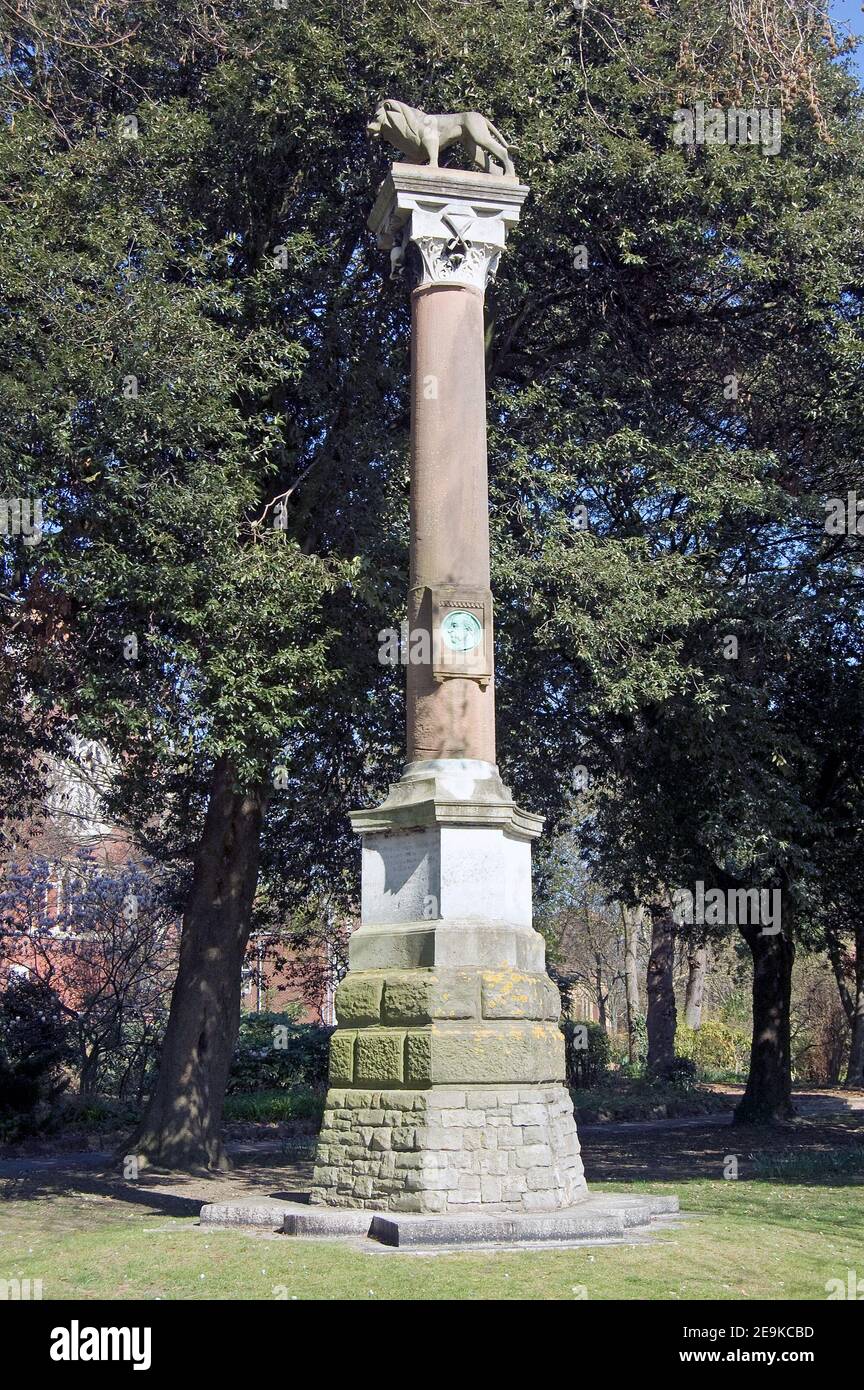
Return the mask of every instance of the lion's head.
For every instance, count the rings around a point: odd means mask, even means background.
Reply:
[[[385,139],[397,149],[410,158],[420,158],[424,152],[420,132],[423,113],[395,99],[384,99],[378,106],[372,119],[365,128],[370,135]]]

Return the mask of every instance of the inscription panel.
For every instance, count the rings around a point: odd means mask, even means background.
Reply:
[[[439,915],[440,895],[440,866],[439,831],[435,828],[364,835],[362,878],[362,924],[383,924],[437,919]]]

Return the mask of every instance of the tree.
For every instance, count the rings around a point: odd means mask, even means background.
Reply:
[[[608,894],[589,877],[570,836],[562,838],[551,847],[545,866],[545,879],[537,919],[538,928],[546,938],[548,960],[555,977],[565,994],[576,985],[583,999],[590,1000],[596,1009],[599,1026],[606,1032],[615,1031],[620,1013],[621,986],[624,979],[624,956],[617,907],[609,902]]]
[[[659,901],[651,904],[651,951],[648,964],[646,984],[647,1003],[646,1026],[648,1045],[646,1063],[649,1074],[664,1075],[674,1060],[677,1017],[674,983],[675,929],[670,903]]]
[[[8,865],[0,901],[0,944],[4,956],[53,997],[64,1021],[69,1057],[77,1076],[82,1098],[108,1092],[140,1101],[164,1032],[168,1002],[176,969],[177,923],[169,894],[152,865],[128,863],[107,867],[82,850],[64,869],[62,893],[57,890],[56,867],[40,856],[19,866]]]
[[[626,899],[645,901],[666,884],[783,892],[783,926],[777,936],[745,931],[754,966],[754,1064],[740,1119],[784,1119],[791,1107],[788,1025],[794,923],[833,778],[832,761],[794,715],[793,695],[821,614],[829,615],[841,643],[861,598],[854,539],[826,537],[823,500],[852,488],[862,441],[860,400],[861,248],[853,230],[861,195],[860,100],[810,26],[798,56],[807,68],[807,104],[791,103],[783,63],[757,44],[761,69],[783,107],[783,157],[757,159],[735,147],[670,152],[664,120],[664,93],[672,88],[678,101],[758,101],[758,89],[737,66],[754,47],[724,42],[734,7],[718,6],[700,34],[636,20],[630,11],[585,16],[582,54],[591,103],[576,128],[582,161],[553,160],[560,297],[540,302],[531,292],[537,257],[503,291],[521,299],[522,329],[501,351],[499,399],[509,407],[497,437],[498,588],[507,606],[500,708],[516,784],[556,818],[573,802],[568,783],[575,766],[587,769],[593,790],[577,814],[581,844],[598,877]],[[572,208],[577,208],[583,251],[574,276],[564,257],[574,243]],[[808,6],[772,6],[771,27],[788,18],[813,16]],[[511,382],[522,371],[533,386],[517,397]],[[657,82],[656,99],[645,95],[647,73]],[[602,33],[615,33],[621,48],[611,52]],[[855,656],[849,677],[861,682]]]
[[[622,902],[620,906],[623,933],[627,1031],[628,1039],[628,1059],[632,1065],[637,1059],[637,1046],[638,1020],[641,1014],[638,964],[638,943],[644,917],[644,907],[640,904],[634,907]]]
[[[813,499],[860,457],[854,364],[860,293],[860,101],[812,22],[818,6],[776,0],[764,42],[742,27],[738,5],[682,3],[593,5],[574,22],[571,8],[501,0],[495,16],[443,0],[390,13],[315,2],[303,12],[212,12],[192,1],[119,3],[107,17],[71,2],[18,6],[4,50],[1,396],[8,427],[0,462],[11,495],[41,496],[49,522],[39,543],[17,558],[9,598],[26,615],[44,593],[52,616],[39,662],[19,693],[109,743],[119,769],[115,801],[143,846],[186,873],[181,960],[158,1086],[137,1147],[159,1164],[220,1166],[218,1123],[239,1004],[242,948],[253,925],[259,864],[270,887],[293,846],[321,881],[335,863],[340,895],[357,889],[344,814],[349,797],[374,795],[397,761],[402,728],[394,676],[377,664],[375,633],[403,610],[406,541],[407,305],[364,229],[384,155],[370,156],[363,129],[383,83],[430,110],[483,106],[516,144],[533,196],[489,312],[490,430],[504,761],[517,788],[558,825],[568,813],[574,762],[634,799],[675,840],[665,772],[650,797],[637,768],[640,749],[692,715],[702,737],[710,701],[719,719],[725,685],[710,658],[744,598],[744,559],[772,555],[780,533],[795,557],[799,521],[816,533]],[[784,97],[783,160],[736,148],[674,148],[669,131],[677,99],[770,100]],[[676,842],[653,881],[631,857],[620,878],[655,888],[681,860]],[[614,851],[597,880],[616,888]],[[741,387],[734,409],[724,392],[733,376]]]
[[[690,945],[687,958],[688,970],[685,998],[685,1022],[690,1029],[698,1030],[701,1025],[704,991],[707,971],[707,946],[694,941]]]

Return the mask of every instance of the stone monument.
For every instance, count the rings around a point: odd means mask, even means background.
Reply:
[[[396,163],[382,186],[368,223],[398,276],[410,283],[412,309],[411,537],[408,606],[411,658],[407,666],[407,755],[404,773],[381,806],[351,814],[362,843],[362,922],[350,941],[350,970],[336,991],[337,1030],[331,1042],[330,1081],[311,1194],[312,1205],[419,1213],[538,1213],[572,1207],[587,1195],[565,1069],[559,991],[546,973],[543,940],[532,926],[531,841],[541,833],[541,819],[516,805],[498,773],[495,750],[493,608],[490,581],[484,349],[484,296],[529,189],[514,177],[505,140],[479,113],[429,117],[397,102],[384,102],[369,127],[409,155],[431,163]],[[436,167],[438,150],[459,140],[485,172]]]
[[[565,1073],[558,990],[545,972],[544,941],[532,927],[531,842],[541,831],[541,819],[514,804],[495,763],[493,609],[490,588],[483,296],[529,190],[515,179],[506,140],[479,112],[431,116],[390,99],[381,103],[368,130],[389,140],[413,162],[397,163],[382,186],[368,222],[396,275],[412,286],[411,524],[406,766],[382,805],[351,815],[362,842],[362,922],[350,941],[350,969],[336,992],[337,1029],[331,1041],[330,1080],[309,1200],[206,1204],[200,1213],[203,1224],[274,1227],[294,1236],[364,1236],[396,1247],[625,1239],[626,1231],[678,1210],[677,1198],[587,1193]],[[437,167],[439,151],[459,142],[481,172]]]

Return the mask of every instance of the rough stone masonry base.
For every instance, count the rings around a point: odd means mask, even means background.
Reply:
[[[401,1212],[432,1213],[481,1211],[488,1214],[544,1212],[569,1207],[584,1198],[586,1189],[570,1097],[562,1084],[524,1088],[489,1086],[456,1089],[434,1086],[426,1090],[329,1090],[310,1197],[312,1204]]]

